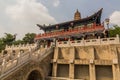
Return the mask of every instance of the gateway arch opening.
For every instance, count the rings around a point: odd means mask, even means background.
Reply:
[[[42,80],[42,78],[40,72],[36,70],[32,71],[29,75],[27,80]]]

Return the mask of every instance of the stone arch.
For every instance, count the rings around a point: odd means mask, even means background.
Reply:
[[[20,53],[24,53],[24,50],[22,49],[20,49]]]
[[[44,73],[40,68],[37,68],[30,70],[27,74],[25,78],[25,80],[44,80],[44,76],[43,73]]]

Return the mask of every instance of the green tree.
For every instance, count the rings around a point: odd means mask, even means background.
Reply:
[[[16,34],[14,35],[7,33],[5,33],[5,37],[3,37],[3,42],[7,45],[12,45],[13,41],[14,42],[16,38]]]
[[[16,34],[13,35],[8,33],[5,33],[5,36],[2,38],[0,38],[0,52],[4,49],[5,49],[6,44],[7,45],[10,45],[15,44],[13,45],[25,44],[29,43],[30,44],[34,43],[34,39],[36,34],[34,33],[29,33],[25,34],[25,35],[22,40],[15,40],[16,38]]]
[[[0,38],[0,53],[5,47],[5,45],[2,38]]]
[[[7,33],[5,33],[5,37],[1,38],[0,39],[0,53],[4,48],[5,50],[5,46],[8,45],[12,45],[16,38],[16,34],[14,35]]]
[[[21,40],[17,40],[12,43],[15,45],[23,44],[25,43]]]
[[[34,39],[36,34],[34,33],[29,33],[25,34],[25,37],[23,38],[23,42],[26,44],[29,43],[30,44],[34,43]]]
[[[118,25],[114,25],[116,26],[112,26],[114,27],[109,30],[110,37],[114,37],[118,34],[120,37],[120,27]]]

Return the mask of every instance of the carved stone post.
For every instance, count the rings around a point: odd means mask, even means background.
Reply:
[[[54,51],[54,55],[53,64],[52,76],[55,77],[57,77],[57,65],[58,53],[58,47],[55,47]]]
[[[94,48],[91,48],[91,51],[89,55],[90,56],[89,69],[90,80],[96,80],[96,73],[94,61],[95,57],[94,53],[95,55]]]
[[[22,53],[19,52],[17,56],[17,64],[21,63],[21,58],[20,54]]]
[[[120,43],[120,39],[118,33],[116,36],[116,43],[120,44],[118,43]]]
[[[7,60],[3,59],[2,66],[2,72],[0,73],[4,73],[5,71],[6,65],[6,61]]]
[[[69,53],[70,51],[70,58],[69,71],[69,77],[70,79],[74,79],[74,62],[75,52],[74,47],[71,47]]]
[[[119,78],[118,79],[119,73],[118,75],[119,71],[118,59],[113,59],[112,72],[113,70],[113,80],[118,80]]]
[[[118,75],[119,77],[118,71],[119,73],[119,68],[118,57],[118,53],[116,47],[111,47],[111,52],[113,55],[113,62],[112,66],[113,76],[113,80],[117,80],[120,78],[117,79]]]
[[[96,76],[95,69],[95,65],[94,65],[92,60],[91,59],[89,66],[89,68],[90,80],[96,80]]]

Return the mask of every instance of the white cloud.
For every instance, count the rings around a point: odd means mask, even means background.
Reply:
[[[12,28],[14,33],[18,33],[19,34],[18,36],[20,37],[24,35],[25,33],[32,32],[38,32],[36,33],[40,32],[39,28],[35,26],[37,23],[42,24],[51,24],[56,23],[56,21],[49,13],[46,7],[39,2],[36,1],[38,0],[17,0],[15,5],[11,5],[6,8],[6,13],[10,18],[12,22],[13,25],[10,27]]]
[[[115,13],[114,11],[110,17],[110,23],[117,25],[119,25],[120,27],[120,11],[115,11]]]
[[[55,7],[59,6],[60,2],[59,0],[53,0],[53,6]]]

